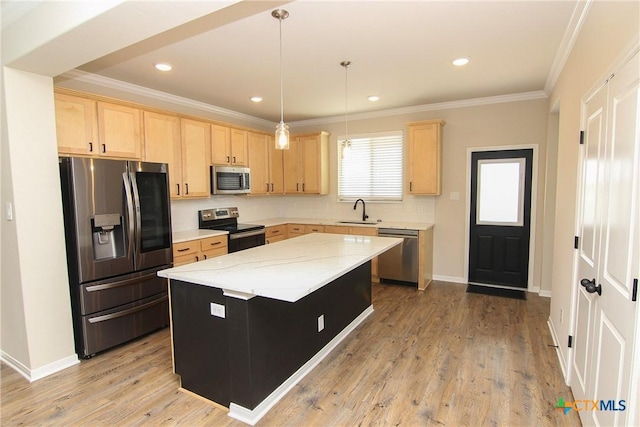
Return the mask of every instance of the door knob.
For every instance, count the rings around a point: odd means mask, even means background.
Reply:
[[[596,293],[599,295],[603,294],[602,293],[602,288],[600,284],[596,286],[595,282],[595,278],[591,280],[585,278],[580,281],[581,285],[587,289],[585,290],[589,293]]]

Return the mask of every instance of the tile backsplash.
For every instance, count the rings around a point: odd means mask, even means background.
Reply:
[[[181,231],[198,229],[197,211],[204,209],[238,206],[240,215],[239,222],[248,223],[255,220],[279,217],[304,218],[332,218],[344,220],[356,220],[361,219],[362,211],[360,204],[354,212],[352,202],[337,202],[334,195],[318,196],[260,196],[233,195],[229,196],[212,196],[206,199],[176,200],[171,201],[172,225],[173,231]],[[435,211],[436,197],[421,197],[405,195],[403,202],[395,203],[386,203],[368,202],[365,207],[370,220],[421,222],[435,223]]]

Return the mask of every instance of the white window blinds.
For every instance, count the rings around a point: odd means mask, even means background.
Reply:
[[[390,132],[356,136],[350,138],[351,143],[349,149],[345,150],[343,146],[343,138],[338,138],[338,197],[340,201],[351,201],[362,198],[368,201],[401,201],[403,185],[403,131]]]

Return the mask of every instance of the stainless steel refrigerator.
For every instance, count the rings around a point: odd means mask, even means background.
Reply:
[[[167,164],[84,158],[60,158],[60,164],[67,256],[76,350],[80,357],[85,358],[165,326],[169,323],[167,287],[166,280],[157,277],[157,271],[172,266],[170,207]]]

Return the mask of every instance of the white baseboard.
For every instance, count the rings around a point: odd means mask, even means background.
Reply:
[[[310,372],[345,338],[374,311],[372,304],[366,309],[307,362],[277,388],[254,409],[252,410],[243,407],[232,402],[229,407],[229,411],[228,416],[250,425],[254,425],[278,402],[299,382]]]
[[[551,298],[552,294],[551,290],[540,290],[538,294],[542,297]]]
[[[568,384],[568,379],[565,360],[563,359],[562,354],[560,350],[560,343],[558,339],[557,335],[550,318],[548,318],[547,323],[553,342],[556,347],[555,349],[560,365],[563,377],[565,379],[565,383]]]
[[[76,354],[64,358],[32,370],[16,359],[2,351],[0,354],[0,360],[5,363],[25,378],[28,382],[33,382],[77,364],[80,362]]]
[[[449,276],[439,275],[433,275],[433,280],[440,281],[450,282],[454,283],[467,284],[467,282],[464,277]]]

